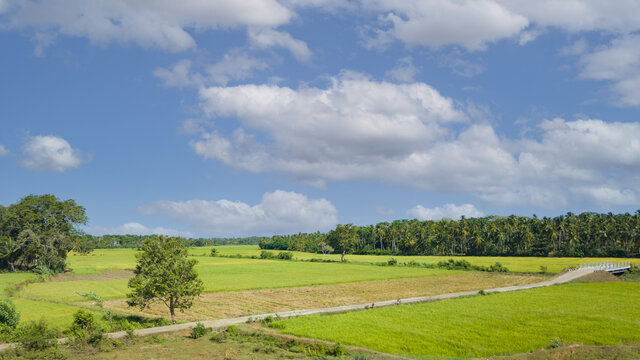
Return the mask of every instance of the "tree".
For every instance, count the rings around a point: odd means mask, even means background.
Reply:
[[[190,308],[195,297],[199,296],[203,289],[203,283],[199,278],[194,268],[197,261],[193,259],[187,259],[187,250],[182,239],[174,237],[153,236],[146,239],[141,246],[142,252],[136,254],[137,262],[134,272],[135,276],[129,280],[128,285],[133,291],[127,295],[127,302],[129,306],[138,306],[141,310],[155,302],[162,302],[168,307],[171,315],[172,322],[176,324],[175,313],[176,309],[184,310]]]
[[[333,230],[327,235],[327,239],[330,245],[341,252],[341,261],[345,262],[344,261],[344,257],[347,251],[348,251],[354,246],[358,243],[357,229],[351,224],[346,224],[344,225],[338,224],[335,230]]]
[[[73,247],[80,233],[74,225],[85,224],[87,220],[84,208],[76,204],[74,200],[61,201],[52,195],[47,194],[43,195],[30,195],[7,207],[0,207],[0,268],[13,270],[30,270],[38,266],[45,266],[54,271],[63,271],[67,254]]]

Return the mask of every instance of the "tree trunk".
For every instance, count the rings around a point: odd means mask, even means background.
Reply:
[[[175,311],[175,306],[173,300],[171,300],[169,310],[170,310],[171,318],[173,324],[176,324]]]
[[[341,262],[344,262],[344,257],[346,252],[344,249],[343,252],[341,254]]]

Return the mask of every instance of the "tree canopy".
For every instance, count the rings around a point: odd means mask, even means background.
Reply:
[[[187,259],[187,249],[182,239],[175,237],[153,236],[144,240],[141,248],[142,252],[136,254],[137,262],[134,272],[135,276],[129,280],[128,286],[133,290],[127,296],[127,302],[129,306],[136,306],[143,309],[155,302],[163,302],[169,309],[173,323],[175,324],[175,309],[184,310],[190,308],[195,297],[199,296],[203,289],[203,283],[199,278],[194,268],[197,261],[193,259]]]
[[[30,195],[7,207],[0,206],[0,268],[13,270],[30,270],[38,266],[44,266],[55,271],[60,271],[64,270],[67,252],[71,250],[80,233],[74,226],[88,222],[84,208],[76,204],[74,200],[59,201],[54,195],[47,194],[43,195]]]
[[[315,252],[322,252],[322,245],[328,243],[334,248],[336,253],[427,255],[518,256],[631,257],[640,257],[640,210],[634,214],[602,214],[587,212],[576,215],[572,213],[555,217],[493,216],[474,218],[431,220],[399,220],[364,226],[337,225],[336,229],[324,234],[318,232],[308,234],[278,235],[260,242],[260,248],[267,249]],[[340,244],[343,239],[351,239],[350,231],[355,232],[355,240]]]

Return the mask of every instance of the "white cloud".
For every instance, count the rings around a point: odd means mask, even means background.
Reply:
[[[11,152],[1,144],[0,145],[0,157],[8,156],[7,155]]]
[[[150,228],[136,222],[130,222],[117,227],[108,227],[94,226],[85,228],[84,231],[89,234],[97,236],[108,235],[148,235],[155,234],[159,235],[176,236],[188,238],[193,238],[193,233],[160,227]]]
[[[44,1],[14,0],[15,7],[9,12],[9,26],[15,28],[32,28],[37,31],[48,30],[53,34],[88,38],[92,43],[103,44],[116,43],[135,44],[148,48],[154,48],[175,52],[183,51],[196,47],[195,41],[188,31],[240,26],[257,26],[274,27],[287,23],[295,14],[275,0],[218,1],[186,0],[177,2],[172,0],[121,0],[99,1],[73,0],[54,0]]]
[[[488,43],[494,42],[506,38],[515,37],[530,24],[526,18],[491,0],[460,1],[444,0],[425,1],[417,0],[396,1],[392,0],[377,0],[369,1],[363,0],[363,6],[376,11],[380,11],[386,14],[382,19],[389,28],[382,28],[376,31],[376,37],[382,37],[384,41],[389,37],[397,38],[410,46],[418,45],[431,47],[436,49],[446,45],[455,44],[460,45],[471,51],[484,49]]]
[[[34,136],[29,138],[22,149],[25,157],[22,161],[22,165],[28,169],[35,170],[63,172],[69,169],[81,166],[82,160],[77,150],[73,149],[69,143],[65,139],[54,136]]]
[[[267,63],[248,54],[242,51],[234,50],[224,55],[224,57],[218,62],[208,67],[207,72],[211,80],[215,83],[225,85],[232,80],[244,80],[252,77],[255,70],[264,70],[268,68]]]
[[[204,80],[200,74],[193,74],[191,71],[192,61],[185,59],[175,64],[169,69],[159,67],[154,70],[154,75],[162,80],[165,86],[176,87],[180,87],[197,86],[202,84]]]
[[[386,76],[392,79],[396,80],[400,82],[413,82],[415,77],[419,70],[413,65],[413,61],[411,57],[406,57],[399,60],[396,67],[386,72]]]
[[[305,232],[321,230],[327,230],[335,225],[338,221],[336,208],[326,199],[310,199],[299,193],[277,190],[271,193],[265,193],[260,204],[252,206],[242,202],[223,200],[212,201],[202,200],[191,200],[179,202],[169,201],[157,201],[141,207],[139,211],[145,214],[160,214],[174,220],[186,222],[202,233],[212,236],[229,236]]]
[[[581,74],[582,78],[607,81],[611,83],[611,89],[616,95],[617,100],[614,101],[621,106],[640,106],[640,35],[631,35],[616,39],[608,46],[582,56],[581,61],[583,68]]]
[[[294,38],[287,32],[270,29],[261,28],[261,29],[249,29],[249,35],[252,46],[258,49],[265,49],[273,47],[281,47],[290,51],[298,61],[309,61],[312,54],[305,42]]]
[[[417,205],[417,206],[406,211],[407,215],[413,216],[415,218],[421,220],[439,220],[444,218],[455,219],[460,219],[463,215],[467,218],[475,218],[485,216],[482,212],[477,209],[474,205],[470,204],[457,205],[449,203],[440,207],[426,208],[421,205]]]
[[[640,169],[640,124],[612,122],[592,119],[569,121],[563,119],[545,120],[527,137],[515,140],[498,136],[492,126],[486,124],[487,110],[470,104],[463,111],[455,100],[444,97],[424,83],[396,84],[372,81],[360,74],[346,72],[331,79],[331,85],[325,88],[301,86],[297,89],[272,85],[249,85],[205,88],[201,90],[202,106],[205,116],[238,119],[241,126],[230,136],[204,130],[190,143],[195,152],[207,159],[217,160],[237,169],[254,172],[285,171],[302,183],[326,187],[326,180],[348,181],[363,180],[413,187],[430,191],[472,194],[487,202],[504,205],[533,205],[545,208],[558,208],[575,199],[605,206],[604,196],[592,196],[583,191],[572,191],[568,188],[593,188],[606,183],[608,188],[620,190],[624,196],[640,191],[634,176]]]
[[[638,203],[638,200],[634,191],[630,189],[622,189],[596,185],[596,186],[573,187],[569,190],[592,203],[602,204],[606,206],[634,205]]]

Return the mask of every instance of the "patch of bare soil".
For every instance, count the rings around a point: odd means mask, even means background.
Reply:
[[[189,321],[219,319],[275,312],[280,312],[301,309],[320,308],[414,297],[435,295],[534,283],[542,281],[548,277],[542,275],[528,274],[480,273],[470,272],[459,274],[419,278],[397,279],[341,284],[299,287],[295,288],[268,289],[204,294],[195,301],[192,308],[184,313],[177,314],[180,321]],[[141,314],[138,310],[127,306],[125,300],[105,301],[105,308],[131,314]],[[156,304],[144,310],[143,314],[152,317],[167,317],[168,311],[163,304]]]
[[[490,359],[536,360],[550,359],[557,360],[586,360],[590,359],[595,360],[605,359],[626,360],[636,360],[640,358],[640,344],[635,343],[610,346],[598,346],[575,344],[568,344],[555,349],[542,349],[538,351],[530,353],[507,356],[490,357]]]
[[[79,281],[83,280],[98,281],[112,280],[127,279],[133,277],[133,271],[129,270],[106,270],[96,274],[75,274],[71,273],[57,274],[52,277],[50,281],[56,282],[63,281]]]
[[[617,276],[605,271],[598,271],[593,273],[588,274],[572,281],[578,283],[594,283],[601,282],[622,281]]]

